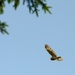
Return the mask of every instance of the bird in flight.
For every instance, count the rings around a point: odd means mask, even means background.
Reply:
[[[51,47],[46,44],[45,47],[45,48],[47,51],[52,57],[50,58],[53,62],[53,60],[57,60],[60,61],[64,59],[60,56],[57,56],[56,54]]]

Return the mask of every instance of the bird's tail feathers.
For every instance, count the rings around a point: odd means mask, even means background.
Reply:
[[[59,61],[63,60],[63,58],[59,56],[57,58],[58,62]]]

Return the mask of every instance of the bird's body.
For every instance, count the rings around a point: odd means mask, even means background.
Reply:
[[[63,60],[61,56],[57,56],[56,54],[51,47],[46,44],[45,47],[45,48],[50,55],[52,56],[51,59],[52,60],[56,60],[60,61]]]

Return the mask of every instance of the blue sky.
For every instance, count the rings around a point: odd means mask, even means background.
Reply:
[[[9,23],[9,27],[7,28],[10,34],[11,35],[4,35],[0,34],[0,75],[74,75],[75,73],[75,65],[74,67],[75,61],[75,25],[75,0],[61,0],[63,1],[57,0],[52,1],[47,0],[48,5],[50,5],[54,8],[51,9],[52,15],[48,14],[50,13],[44,14],[42,10],[41,12],[40,10],[39,17],[35,17],[37,16],[35,14],[31,15],[28,11],[27,7],[20,5],[16,11],[12,8],[12,4],[9,5],[7,4],[4,10],[5,10],[4,14],[2,15],[0,15],[0,20],[3,21],[7,22],[8,25]],[[51,57],[46,51],[44,47],[45,44],[47,44],[51,46],[57,54],[57,55],[62,56],[64,60],[60,62],[56,61],[51,61],[50,58]]]

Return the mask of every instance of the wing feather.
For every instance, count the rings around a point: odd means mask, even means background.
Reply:
[[[50,48],[46,43],[45,48],[49,54],[53,57],[57,57],[57,56],[53,50],[52,48],[51,50],[51,46]]]

